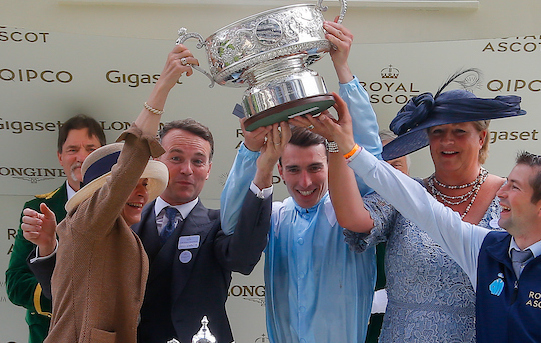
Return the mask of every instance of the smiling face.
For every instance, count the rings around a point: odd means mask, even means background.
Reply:
[[[500,226],[517,238],[532,232],[528,229],[539,222],[541,217],[541,200],[533,203],[532,198],[534,191],[531,185],[531,180],[539,171],[539,167],[533,167],[523,164],[517,164],[513,169],[509,175],[507,181],[496,194],[500,199],[500,205],[502,209],[499,221]]]
[[[166,152],[157,159],[164,163],[167,167],[169,171],[169,181],[166,190],[161,194],[161,198],[171,205],[178,205],[190,202],[198,197],[204,185],[210,174],[211,164],[210,157],[211,147],[208,141],[190,132],[179,129],[172,129],[163,137],[161,143]]]
[[[450,124],[435,126],[428,129],[428,135],[430,147],[430,151],[436,170],[442,170],[448,172],[454,171],[459,172],[471,169],[479,170],[479,152],[485,141],[487,134],[486,130],[478,131],[472,122],[463,123]]]
[[[89,136],[87,127],[82,129],[73,129],[69,131],[66,140],[62,146],[62,151],[57,154],[59,161],[63,168],[64,172],[67,177],[69,185],[76,191],[80,189],[80,182],[82,181],[81,168],[83,162],[89,154],[101,146],[99,139],[95,136]]]
[[[139,222],[141,218],[142,209],[147,202],[149,195],[147,190],[148,180],[147,178],[141,178],[125,204],[122,212],[122,216],[128,225],[129,226]]]
[[[328,190],[328,164],[325,147],[321,144],[306,147],[302,147],[291,144],[287,144],[282,155],[281,162],[278,166],[279,172],[287,187],[289,193],[298,205],[304,208],[310,208],[317,204]]]

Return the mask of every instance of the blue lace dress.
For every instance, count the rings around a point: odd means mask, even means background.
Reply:
[[[375,227],[368,236],[345,230],[346,241],[355,251],[364,251],[368,246],[387,241],[385,264],[387,282],[388,302],[379,342],[424,342],[428,343],[475,342],[475,292],[468,277],[456,263],[423,231],[403,216],[392,206],[377,194],[373,193],[363,198],[366,206],[375,222]],[[488,228],[496,229],[500,212],[499,199],[495,196],[479,225]]]

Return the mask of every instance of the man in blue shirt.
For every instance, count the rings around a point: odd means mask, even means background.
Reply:
[[[498,224],[507,231],[493,231],[462,221],[459,214],[437,201],[417,182],[376,159],[366,149],[356,149],[351,129],[351,118],[348,114],[346,106],[342,104],[338,124],[324,118],[323,122],[331,132],[342,153],[356,150],[348,161],[351,169],[399,211],[428,233],[467,273],[476,291],[477,342],[541,342],[541,243],[541,156],[524,152],[519,154],[515,166],[509,175],[506,182],[497,193],[502,209]],[[515,255],[525,255],[521,260]]]
[[[291,196],[283,201],[273,203],[268,243],[265,252],[265,271],[267,328],[270,342],[364,342],[371,308],[375,277],[375,257],[373,248],[361,254],[350,251],[344,240],[342,229],[337,222],[328,192],[328,158],[324,138],[310,131],[313,127],[308,124],[308,129],[294,127],[291,140],[284,148],[278,168]],[[378,126],[366,92],[349,70],[347,62],[352,36],[348,30],[336,23],[326,23],[325,28],[330,35],[329,39],[338,47],[331,54],[340,83],[340,92],[350,100],[351,111],[369,134],[357,138],[357,142],[376,155],[381,154],[381,143],[378,136]],[[250,133],[245,132],[245,142],[240,148],[221,197],[221,207],[222,229],[228,234],[232,233],[239,214],[240,202],[249,188],[256,192],[272,192],[272,188],[261,190],[250,184],[257,172],[261,173],[262,166],[256,162],[263,141],[257,139],[258,131]],[[331,142],[327,147],[329,155],[338,155]]]

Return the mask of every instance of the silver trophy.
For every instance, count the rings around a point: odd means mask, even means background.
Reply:
[[[215,337],[216,336],[213,336],[208,327],[209,322],[206,316],[205,315],[201,321],[202,325],[198,332],[192,337],[192,343],[218,343]],[[173,339],[168,341],[167,343],[180,343],[177,339],[173,338]],[[232,342],[230,343],[234,343],[236,342]]]
[[[316,5],[303,4],[281,7],[256,14],[233,23],[217,31],[206,39],[197,33],[190,33],[184,28],[179,29],[178,45],[193,37],[198,40],[197,48],[205,47],[208,57],[210,73],[197,66],[192,66],[206,75],[211,81],[211,88],[215,83],[232,87],[248,87],[243,96],[242,105],[247,120],[245,124],[248,131],[288,119],[300,115],[315,115],[333,105],[334,99],[327,91],[323,78],[306,67],[320,59],[332,48],[331,44],[325,37],[323,12],[328,9],[322,5],[323,0],[318,0]],[[347,0],[340,0],[341,8],[338,22],[342,23],[347,7]]]
[[[204,316],[201,322],[203,324],[197,334],[193,336],[192,341],[192,343],[215,343],[217,342],[215,337],[213,336],[208,327],[209,322],[206,316]]]

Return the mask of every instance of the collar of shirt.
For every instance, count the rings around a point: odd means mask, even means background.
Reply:
[[[539,256],[541,256],[541,241],[539,241],[524,249],[525,250],[530,249],[534,257],[535,258]],[[521,250],[516,243],[514,239],[512,236],[508,252],[510,257],[511,255],[511,249],[516,249],[514,250],[522,251]]]
[[[72,198],[75,195],[76,191],[74,190],[73,189],[69,184],[67,180],[66,179],[66,184],[67,196],[68,200]]]
[[[310,213],[312,214],[317,212],[320,207],[324,209],[326,218],[331,226],[335,225],[337,221],[333,206],[329,196],[328,191],[320,200],[317,204],[310,208],[304,208],[300,206],[296,203],[292,197],[290,199],[293,201],[296,211],[300,213]]]
[[[174,207],[177,209],[184,219],[187,218],[187,217],[196,205],[198,201],[198,197],[190,202],[183,204],[174,206],[169,204],[160,197],[159,196],[156,200],[154,209],[156,217],[157,219],[160,215],[160,214],[165,207]],[[161,215],[163,217],[164,214]]]

